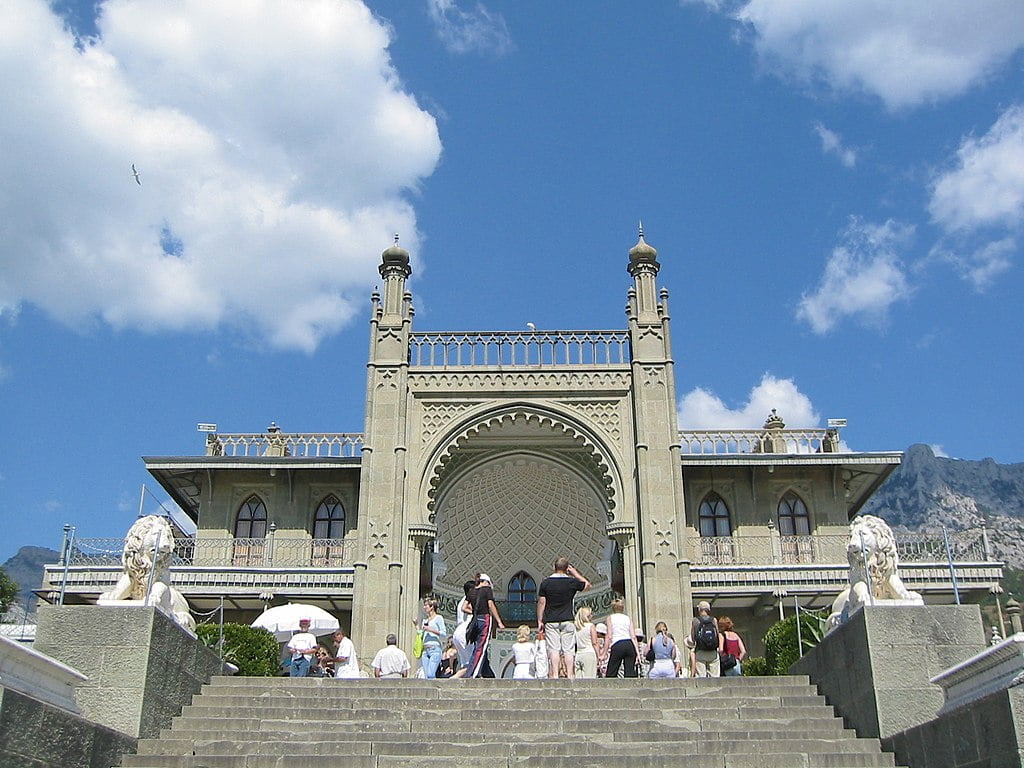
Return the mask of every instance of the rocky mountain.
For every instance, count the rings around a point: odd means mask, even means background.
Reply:
[[[952,530],[960,530],[987,525],[994,555],[1014,568],[1024,568],[1024,464],[999,464],[991,459],[976,461],[937,457],[929,446],[917,444],[906,450],[903,461],[861,511],[880,516],[898,529],[927,532],[941,532],[943,525]]]
[[[4,571],[20,587],[17,606],[13,607],[8,618],[21,621],[27,604],[29,611],[29,616],[33,614],[37,598],[32,594],[32,590],[37,589],[42,582],[45,564],[59,562],[60,553],[48,548],[23,545],[15,555],[2,564]]]

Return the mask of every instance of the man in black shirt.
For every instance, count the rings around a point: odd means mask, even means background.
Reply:
[[[573,601],[576,592],[591,588],[591,583],[576,570],[565,557],[560,557],[554,563],[554,573],[544,579],[539,587],[537,608],[538,632],[543,632],[549,657],[548,678],[558,678],[561,663],[564,658],[567,678],[574,679],[575,631]]]

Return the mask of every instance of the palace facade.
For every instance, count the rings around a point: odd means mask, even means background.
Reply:
[[[616,330],[452,332],[414,331],[409,254],[396,243],[381,256],[382,291],[373,293],[363,432],[340,434],[288,434],[272,423],[265,433],[209,433],[198,456],[145,457],[146,468],[197,525],[196,536],[178,539],[174,583],[199,613],[224,606],[227,620],[250,621],[268,604],[309,601],[334,612],[367,651],[394,630],[411,644],[410,623],[424,594],[437,594],[450,616],[465,580],[481,569],[491,575],[506,623],[535,623],[536,587],[562,553],[595,583],[581,598],[602,615],[614,595],[622,595],[639,627],[663,620],[676,632],[687,626],[697,600],[707,599],[717,614],[729,614],[756,652],[765,627],[795,606],[820,609],[846,584],[848,523],[901,460],[897,451],[844,451],[837,429],[790,429],[775,411],[755,430],[679,431],[668,292],[655,286],[661,264],[642,234],[628,255],[627,327]],[[79,539],[65,562],[48,568],[42,593],[90,603],[117,578],[116,542]],[[944,542],[931,536],[900,536],[903,580],[933,603],[952,601],[953,583]],[[950,545],[962,599],[980,598],[1001,575],[982,530],[957,534]]]

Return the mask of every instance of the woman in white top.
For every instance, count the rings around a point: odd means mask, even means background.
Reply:
[[[576,637],[576,654],[575,658],[576,676],[581,678],[592,679],[597,677],[598,661],[598,655],[597,650],[600,646],[596,628],[592,621],[592,609],[587,606],[581,606],[575,615]]]
[[[535,661],[536,646],[531,642],[531,631],[527,625],[520,625],[517,632],[517,641],[512,647],[515,663],[513,674],[513,679],[535,679],[530,667]]]
[[[617,678],[621,666],[624,678],[637,678],[637,659],[639,655],[639,649],[636,639],[636,631],[631,618],[624,613],[624,602],[619,598],[611,603],[612,613],[606,618],[607,636],[604,648],[604,656],[607,668],[605,678]]]
[[[451,640],[458,654],[458,670],[453,677],[462,677],[466,675],[473,652],[473,644],[467,643],[466,634],[469,625],[473,619],[472,609],[468,599],[469,593],[476,585],[476,580],[467,580],[464,585],[465,597],[459,601],[456,611],[456,617],[457,625],[453,632]]]

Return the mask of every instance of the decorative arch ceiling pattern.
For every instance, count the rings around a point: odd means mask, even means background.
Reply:
[[[479,570],[492,575],[496,592],[503,594],[508,579],[523,567],[539,581],[550,572],[553,561],[560,556],[568,556],[591,581],[599,583],[598,564],[605,556],[608,541],[605,531],[606,515],[602,498],[573,470],[539,457],[520,454],[485,462],[457,478],[453,487],[447,490],[438,510],[438,551],[446,567],[442,582],[456,586]]]

